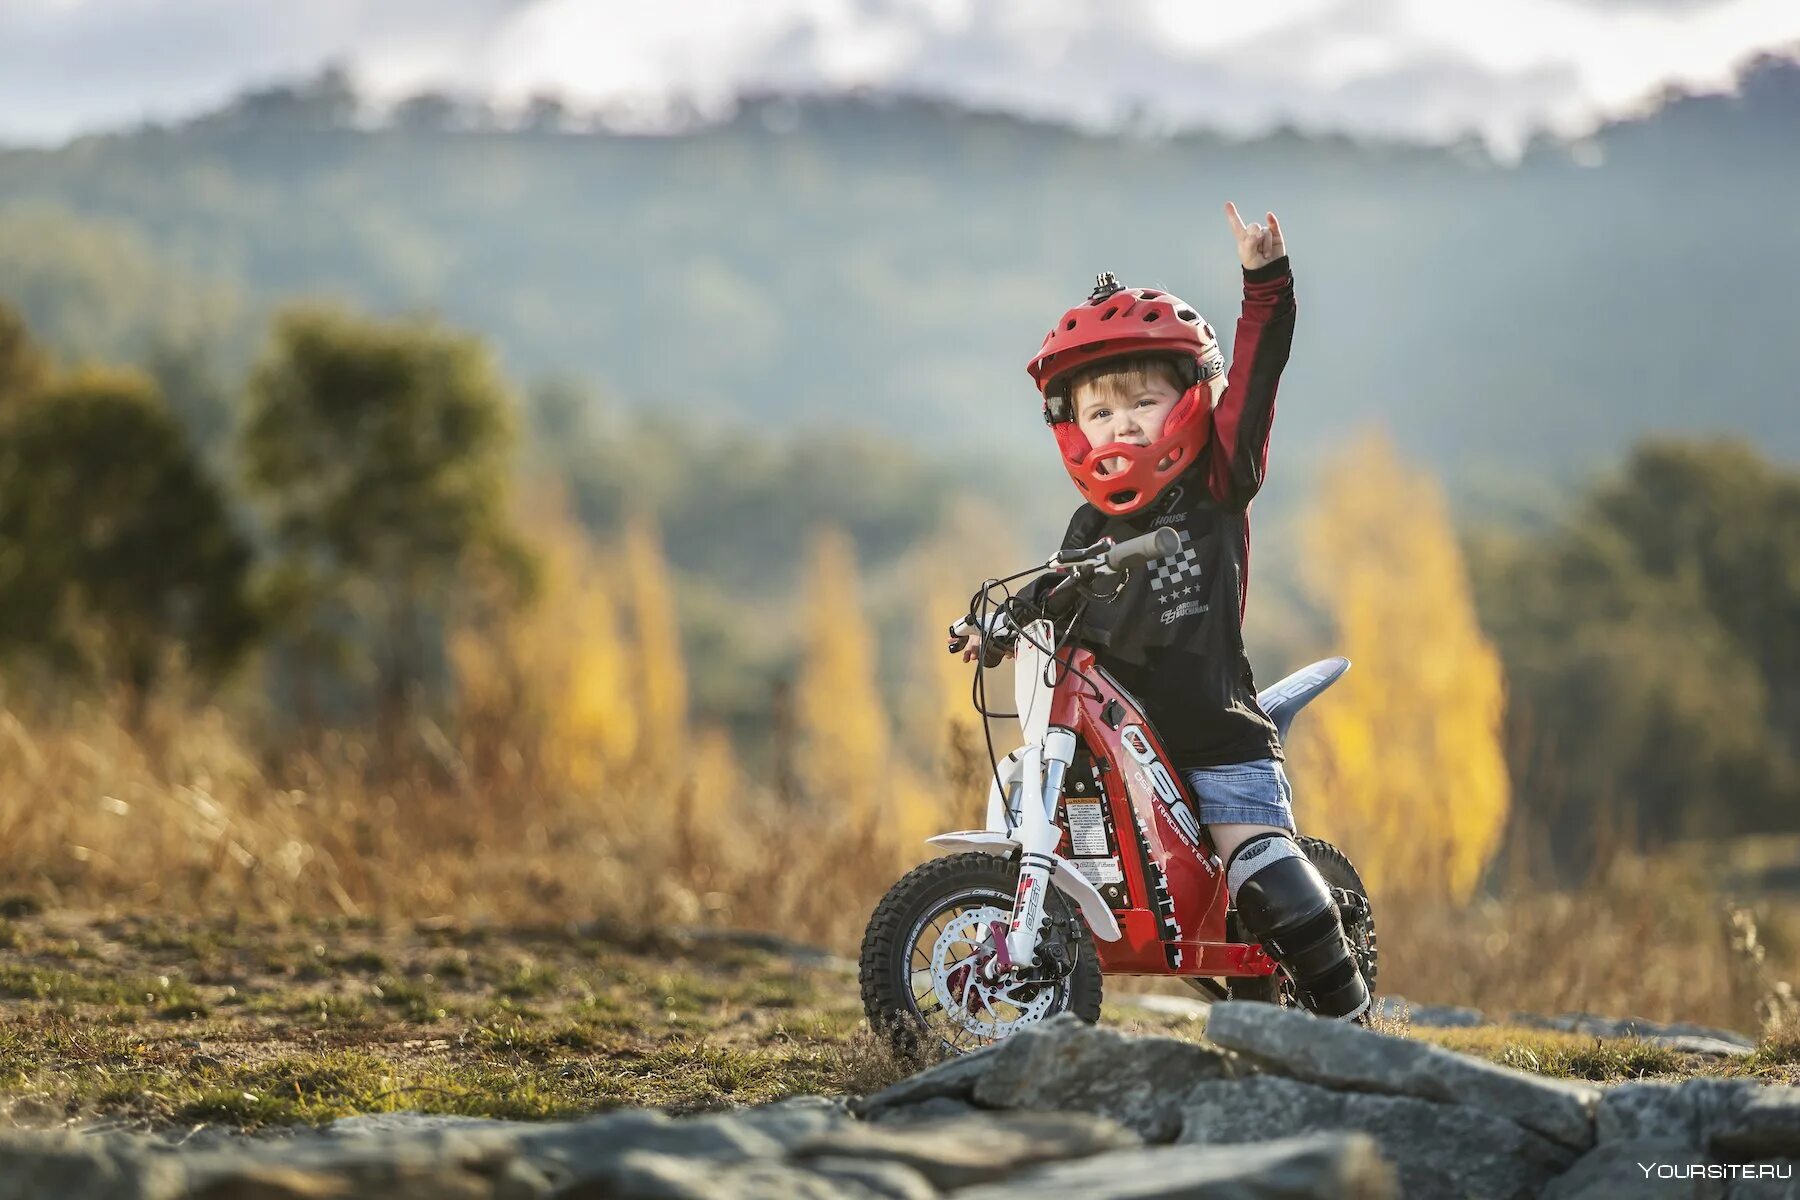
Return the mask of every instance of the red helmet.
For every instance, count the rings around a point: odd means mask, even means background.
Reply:
[[[1046,336],[1027,368],[1044,398],[1044,418],[1055,434],[1067,471],[1086,499],[1102,512],[1114,516],[1136,512],[1151,504],[1173,479],[1190,467],[1210,434],[1211,381],[1223,372],[1223,360],[1213,329],[1184,300],[1157,289],[1124,289],[1106,272],[1087,299],[1064,314]],[[1112,358],[1168,353],[1180,372],[1186,389],[1165,420],[1159,440],[1145,447],[1116,442],[1097,453],[1076,424],[1068,382],[1077,370]]]

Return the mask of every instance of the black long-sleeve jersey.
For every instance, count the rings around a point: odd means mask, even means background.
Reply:
[[[1260,707],[1242,636],[1249,567],[1248,507],[1264,479],[1278,380],[1289,354],[1296,309],[1289,262],[1286,256],[1244,274],[1244,296],[1226,388],[1211,413],[1212,433],[1194,464],[1145,511],[1110,519],[1086,503],[1072,515],[1062,548],[1082,548],[1108,536],[1121,541],[1163,525],[1177,530],[1181,550],[1130,572],[1123,587],[1108,599],[1092,601],[1081,613],[1074,637],[1095,652],[1098,662],[1142,704],[1177,768],[1209,767],[1282,756],[1277,730]],[[1027,605],[1041,604],[1055,578],[1042,577],[1020,593]]]

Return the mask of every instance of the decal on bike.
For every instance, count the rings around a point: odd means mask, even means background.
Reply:
[[[1123,874],[1116,855],[1101,858],[1070,859],[1073,866],[1097,889],[1123,883]]]
[[[1138,845],[1147,883],[1151,889],[1154,910],[1159,914],[1162,925],[1165,957],[1171,969],[1178,969],[1183,961],[1180,947],[1168,944],[1182,940],[1182,930],[1176,918],[1175,905],[1164,869],[1149,853],[1149,834],[1141,815],[1133,807],[1133,817],[1138,833]]]
[[[1086,744],[1078,744],[1065,783],[1065,802],[1062,807],[1067,834],[1065,843],[1068,861],[1097,889],[1112,910],[1126,910],[1133,906],[1120,863],[1117,837],[1112,815],[1095,761]]]
[[[1134,724],[1120,729],[1120,740],[1133,759],[1144,768],[1152,788],[1164,804],[1172,824],[1190,849],[1200,853],[1200,828],[1196,817],[1170,773],[1158,759],[1141,727]]]
[[[1013,932],[1019,930],[1026,915],[1031,906],[1031,901],[1034,897],[1037,881],[1033,874],[1022,872],[1014,907],[1014,915],[1010,927]]]
[[[1105,856],[1110,854],[1101,804],[1097,802],[1069,802],[1064,805],[1070,837],[1072,856]]]

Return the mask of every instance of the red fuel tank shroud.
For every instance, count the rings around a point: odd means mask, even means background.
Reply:
[[[1053,703],[1050,722],[1076,731],[1100,769],[1102,792],[1117,831],[1120,866],[1131,906],[1115,912],[1123,936],[1113,943],[1095,939],[1101,966],[1105,974],[1190,975],[1267,975],[1276,967],[1259,945],[1226,942],[1227,895],[1224,876],[1203,833],[1198,837],[1197,811],[1138,704],[1096,664],[1090,650],[1073,649]],[[1187,809],[1182,820],[1159,791],[1158,785]],[[1125,744],[1126,735],[1138,740],[1135,755]],[[1110,703],[1117,722],[1103,716]]]

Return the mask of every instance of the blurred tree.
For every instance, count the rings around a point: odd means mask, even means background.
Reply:
[[[1477,623],[1469,582],[1441,492],[1431,478],[1404,468],[1384,438],[1367,437],[1328,469],[1306,527],[1308,579],[1337,626],[1336,643],[1355,665],[1329,698],[1299,722],[1294,748],[1300,807],[1309,830],[1340,844],[1380,893],[1469,897],[1500,842],[1509,806],[1509,784],[1501,737],[1505,701],[1500,659]]]
[[[209,355],[238,362],[249,356],[244,346],[254,331],[249,309],[235,287],[176,264],[129,223],[77,216],[67,211],[26,204],[0,208],[0,293],[15,303],[39,341],[67,361],[136,361],[161,344],[204,347]]]
[[[51,381],[0,413],[0,642],[9,653],[35,657],[127,685],[139,704],[158,683],[171,650],[179,649],[199,676],[216,678],[234,663],[257,630],[244,590],[251,553],[229,521],[220,491],[202,470],[148,379],[134,372],[88,369]]]
[[[320,635],[330,610],[347,607],[373,622],[377,644],[377,694],[382,713],[394,716],[407,705],[434,657],[426,635],[455,593],[459,567],[472,555],[483,556],[522,576],[529,574],[529,558],[506,518],[510,419],[508,398],[479,339],[420,321],[380,322],[325,308],[296,308],[277,318],[271,346],[253,374],[241,447],[248,486],[266,511],[275,555],[268,589],[288,626],[301,634],[309,657],[327,643]]]
[[[179,422],[210,468],[228,471],[235,418],[234,397],[215,354],[199,338],[155,337],[144,366],[155,382],[167,408]]]
[[[1472,561],[1484,618],[1502,651],[1513,688],[1508,741],[1518,792],[1522,839],[1563,873],[1578,874],[1609,847],[1649,850],[1686,836],[1800,828],[1793,677],[1800,615],[1800,473],[1783,471],[1738,442],[1651,442],[1642,443],[1619,476],[1592,489],[1562,526],[1533,537],[1489,533],[1471,542]]]
[[[593,795],[632,763],[638,741],[639,704],[631,677],[633,647],[621,628],[616,578],[558,495],[538,493],[525,508],[522,521],[533,530],[533,545],[541,564],[536,596],[527,606],[519,604],[505,576],[487,579],[490,589],[451,633],[450,652],[457,690],[458,727],[467,743],[465,755],[485,785],[540,793]]]
[[[1636,447],[1621,478],[1600,489],[1592,499],[1593,512],[1634,547],[1638,562],[1649,575],[1666,581],[1691,580],[1702,602],[1761,671],[1771,714],[1789,751],[1800,751],[1800,473],[1763,458],[1749,443],[1736,440],[1650,439]]]
[[[882,793],[889,752],[889,717],[877,683],[873,634],[863,615],[853,543],[841,530],[829,528],[817,531],[801,604],[804,615],[801,665],[794,692],[795,732],[802,758],[797,773],[815,803],[861,815],[870,814]]]
[[[624,547],[625,587],[628,593],[633,655],[628,685],[641,712],[641,751],[653,763],[662,763],[669,755],[685,754],[687,726],[687,675],[676,610],[677,597],[663,553],[661,537],[653,522],[643,516],[627,522]]]
[[[6,304],[0,302],[0,414],[5,412],[43,384],[50,372],[47,357],[34,341],[22,315]]]
[[[295,84],[282,84],[243,92],[216,113],[206,115],[194,123],[200,126],[220,126],[266,130],[327,130],[347,128],[354,122],[360,102],[352,81],[342,64],[326,65],[314,78]]]
[[[391,119],[394,128],[411,133],[441,133],[462,131],[486,127],[492,122],[492,113],[484,103],[469,97],[462,97],[438,90],[426,90],[404,98],[394,108]]]
[[[560,133],[567,129],[571,115],[566,101],[555,92],[541,91],[531,95],[520,125],[522,130],[534,133]]]

